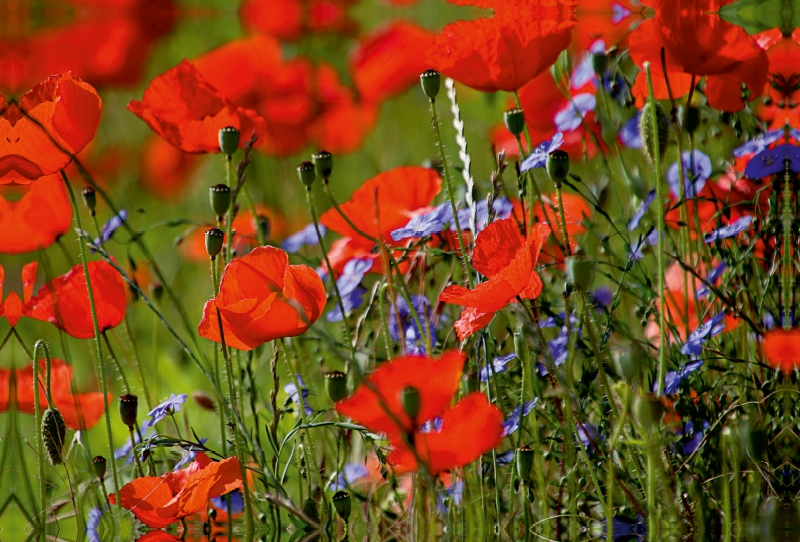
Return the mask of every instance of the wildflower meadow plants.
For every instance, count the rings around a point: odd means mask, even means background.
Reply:
[[[10,46],[0,40],[0,530],[11,540],[291,540],[795,540],[798,536],[800,318],[799,313],[800,35],[788,9],[765,9],[748,0],[383,0],[254,0],[240,2],[237,30],[226,2],[131,1],[112,6],[86,0],[66,0],[67,11],[35,13],[58,30],[15,29]],[[2,20],[22,21],[16,8]]]

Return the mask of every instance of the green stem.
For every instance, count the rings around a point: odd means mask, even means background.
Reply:
[[[46,540],[47,513],[47,501],[45,471],[44,463],[43,436],[41,431],[42,417],[41,408],[39,398],[39,374],[38,351],[40,348],[47,352],[46,344],[40,339],[35,343],[33,354],[33,368],[34,372],[33,385],[34,405],[37,434],[36,443],[38,459],[39,493],[42,516],[39,520],[40,524],[37,538],[41,540]]]
[[[234,213],[235,200],[232,200],[229,207],[226,220],[226,248],[224,256],[229,263],[233,259],[232,252],[232,225]],[[232,185],[232,155],[225,155],[226,177],[226,183],[233,193],[234,188]],[[255,215],[252,219],[256,220]]]

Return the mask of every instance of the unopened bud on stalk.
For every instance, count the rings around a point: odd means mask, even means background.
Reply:
[[[340,371],[332,371],[325,374],[325,378],[326,390],[331,401],[335,403],[344,399],[347,395],[347,375]]]
[[[316,153],[312,154],[311,158],[316,170],[324,181],[327,181],[332,173],[333,163],[332,155],[329,151],[321,150]]]
[[[316,178],[315,166],[312,162],[304,161],[299,165],[297,169],[299,178],[306,187],[310,189],[314,182]]]
[[[319,523],[320,520],[317,502],[313,498],[309,497],[305,500],[302,509],[303,513],[316,523]]]
[[[334,494],[332,501],[336,511],[339,516],[345,523],[349,523],[349,518],[351,514],[351,498],[348,492],[343,491],[339,491]]]
[[[41,434],[46,456],[51,465],[57,465],[63,463],[63,450],[66,434],[66,427],[63,417],[57,409],[48,408],[44,412],[42,417]]]
[[[211,228],[205,232],[205,242],[207,253],[213,261],[221,251],[223,246],[224,238],[224,232],[218,228]]]
[[[129,430],[133,429],[136,423],[138,406],[138,396],[131,394],[124,394],[119,397],[119,410],[122,423],[127,426]]]
[[[431,102],[435,101],[435,99],[439,92],[441,83],[441,76],[439,72],[433,69],[426,69],[420,76],[420,81],[422,89]]]
[[[96,207],[96,192],[94,188],[90,186],[86,186],[82,191],[81,194],[85,205],[90,212],[91,215],[94,216]]]
[[[525,119],[523,110],[519,108],[515,108],[504,112],[504,121],[507,128],[516,138],[519,138],[525,127]]]
[[[226,215],[230,207],[232,195],[231,188],[224,184],[217,184],[210,187],[209,192],[209,201],[214,215],[220,219]]]
[[[533,466],[534,450],[526,444],[524,444],[516,450],[516,467],[519,478],[524,482],[529,482],[531,478],[531,474]]]
[[[197,405],[204,409],[212,412],[216,410],[214,401],[208,394],[204,392],[199,390],[192,391],[192,398]]]
[[[105,479],[107,461],[104,456],[95,456],[92,460],[92,465],[95,475],[101,482]]]
[[[401,395],[401,403],[406,414],[413,420],[415,419],[420,409],[420,398],[419,391],[410,385],[402,390]]]
[[[657,133],[654,133],[651,115],[652,105],[649,101],[642,109],[639,125],[640,134],[643,142],[642,150],[651,162],[655,162],[656,142],[658,143],[659,158],[663,158],[667,149],[669,133],[669,124],[668,119],[662,107],[657,103],[655,106],[657,121]]]
[[[221,129],[218,134],[220,151],[224,154],[231,155],[235,153],[239,145],[240,133],[238,129],[232,126],[228,126]]]

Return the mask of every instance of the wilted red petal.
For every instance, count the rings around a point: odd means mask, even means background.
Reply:
[[[786,330],[782,329],[774,329],[765,333],[761,343],[761,348],[766,362],[772,367],[780,370],[786,374],[790,373],[800,365],[800,329],[795,329]]]

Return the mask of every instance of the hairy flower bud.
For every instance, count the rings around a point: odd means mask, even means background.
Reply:
[[[642,109],[639,124],[639,128],[643,143],[642,150],[651,162],[655,162],[656,143],[660,158],[663,158],[667,149],[669,133],[669,124],[667,116],[660,105],[656,104],[655,108],[657,120],[657,134],[653,129],[653,125],[651,116],[652,106],[648,101]]]
[[[63,417],[57,409],[48,408],[44,412],[42,417],[41,434],[46,456],[49,462],[53,465],[57,465],[63,463],[63,448],[66,436],[66,426]]]

